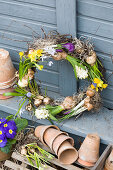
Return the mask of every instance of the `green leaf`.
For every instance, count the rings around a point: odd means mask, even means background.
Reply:
[[[16,143],[16,139],[8,139],[8,142],[12,145]]]
[[[49,114],[49,118],[54,121],[58,121],[53,115]]]
[[[7,142],[6,146],[2,148],[1,147],[1,151],[7,154],[7,153],[11,152],[12,146],[12,144],[8,142]]]
[[[28,121],[25,119],[17,118],[13,121],[15,121],[17,128],[17,132],[19,132],[24,129],[25,129],[28,124]]]
[[[5,118],[8,120],[8,121],[12,119],[14,116],[15,115],[10,115]]]
[[[23,63],[21,58],[20,57],[19,70],[19,77],[20,81],[22,81],[23,71]]]
[[[4,96],[22,96],[24,95],[20,93],[10,92],[6,92],[8,93],[3,93]]]
[[[30,158],[26,155],[27,158],[30,164],[34,167],[34,164]]]

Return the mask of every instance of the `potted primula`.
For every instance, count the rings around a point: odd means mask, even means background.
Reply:
[[[13,148],[15,143],[16,143],[16,137],[18,134],[19,133],[28,125],[28,121],[26,119],[22,119],[17,117],[18,118],[13,119],[13,116],[9,116],[6,118],[0,119],[0,161],[2,161],[10,158],[11,154]]]

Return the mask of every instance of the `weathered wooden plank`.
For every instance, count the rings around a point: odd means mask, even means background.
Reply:
[[[59,0],[61,1],[56,0],[56,8],[57,24],[57,28],[58,32],[60,32],[62,34],[70,34],[74,36],[76,36],[76,0],[70,0],[72,1],[66,0]]]
[[[102,36],[108,38],[113,39],[113,28],[112,30],[113,26],[113,23],[111,22],[106,21],[93,18],[87,17],[88,16],[78,15],[77,20],[78,18],[78,23],[77,25],[78,31],[90,33],[90,34]]]
[[[58,166],[68,170],[82,170],[82,169],[77,167],[74,165],[67,165],[61,164],[57,158],[52,159],[54,160],[50,160],[50,162],[56,165],[58,165]],[[49,149],[51,148],[45,146],[41,143],[39,141],[39,146],[43,149],[53,154],[55,153]]]
[[[110,39],[106,39],[108,38],[101,37],[94,35],[81,32],[78,32],[78,37],[82,37],[81,36],[89,38],[91,41],[92,43],[93,41],[94,46],[96,51],[98,51],[102,53],[105,53],[109,55],[113,54],[113,47],[112,49],[113,45],[113,41]]]
[[[0,23],[2,23],[0,27],[1,30],[13,32],[18,33],[25,35],[32,36],[33,32],[34,33],[36,37],[38,35],[36,34],[43,35],[41,29],[42,27],[46,33],[47,33],[52,30],[56,30],[56,25],[48,24],[49,23],[44,23],[36,21],[30,20],[31,21],[24,19],[18,18],[13,16],[3,15],[0,14]]]
[[[27,43],[28,42],[32,41],[32,37],[29,37],[24,35],[24,36],[20,34],[20,36],[18,33],[14,33],[6,32],[0,30],[0,43],[7,45],[9,45],[17,48],[26,49],[28,48]]]
[[[47,9],[49,8],[42,6],[44,7],[41,7],[37,5],[30,4],[26,4],[19,2],[15,1],[17,2],[12,1],[14,2],[8,2],[1,0],[0,5],[0,13],[4,14],[5,15],[15,16],[15,17],[19,18],[23,18],[29,20],[40,21],[48,23],[56,24],[56,16],[55,9]]]
[[[113,5],[113,1],[111,0],[95,0],[98,1],[108,3],[112,3]]]
[[[4,164],[4,166],[6,166],[12,169],[17,170],[30,170],[27,168],[25,168],[20,165],[17,164],[12,162],[13,161],[6,160]]]
[[[113,21],[113,11],[112,9],[113,5],[111,4],[109,4],[93,0],[85,0],[87,1],[82,0],[78,0],[77,3],[77,12],[82,15],[85,15],[91,17],[100,19],[109,21]]]
[[[34,4],[47,6],[51,7],[55,7],[56,5],[56,0],[30,0],[32,1],[26,0],[9,0],[12,1],[16,1],[17,3],[17,1],[21,2]]]
[[[13,158],[25,163],[25,164],[30,165],[30,163],[29,163],[27,158],[25,156],[21,156],[19,153],[13,152],[12,157]],[[42,169],[47,170],[45,169],[49,170],[54,170],[56,169],[52,167],[51,168],[48,164],[47,167]],[[33,161],[33,162],[36,167],[36,164],[34,160]]]
[[[110,99],[113,103],[113,86],[111,86],[109,85],[106,89],[105,88],[101,94],[101,96],[105,99],[110,101]]]

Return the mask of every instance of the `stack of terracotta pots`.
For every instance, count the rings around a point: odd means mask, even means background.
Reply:
[[[113,149],[110,154],[105,163],[105,165],[104,170],[113,170]]]
[[[15,82],[15,69],[13,65],[10,57],[9,52],[3,49],[0,49],[0,99],[6,99],[11,97],[13,96],[3,96],[3,93],[8,92],[14,91],[13,90],[13,86]]]
[[[60,130],[57,126],[53,125],[49,125],[51,126],[38,126],[35,130],[35,136],[37,136],[44,145],[49,146],[52,151],[58,156],[59,161],[63,164],[70,164],[74,163],[77,159],[78,158],[78,154],[77,150],[72,146],[74,146],[74,142],[73,138],[69,137],[67,133],[65,132],[60,131]]]
[[[87,166],[85,167],[90,167],[94,166],[95,162],[96,163],[99,158],[99,153],[100,141],[100,137],[96,134],[88,134],[82,144],[78,152],[79,152],[79,157],[78,162],[82,165]]]

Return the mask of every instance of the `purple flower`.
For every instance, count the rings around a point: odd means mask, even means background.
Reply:
[[[56,49],[56,52],[62,52],[64,51],[60,49]]]
[[[6,122],[7,122],[7,119],[3,118],[4,119],[0,119],[0,125],[1,125]]]
[[[7,140],[5,136],[3,139],[0,139],[0,146],[1,148],[6,146]]]
[[[65,115],[69,114],[71,111],[66,111],[68,112],[64,112]]]
[[[93,82],[92,83],[95,88],[96,88],[97,84]]]
[[[0,127],[0,139],[4,139],[5,138],[4,129],[3,127]]]
[[[12,139],[15,137],[16,133],[16,131],[12,128],[8,128],[6,132],[6,137]]]
[[[31,94],[33,93],[29,92],[25,95],[29,98],[33,95]]]
[[[62,44],[62,47],[66,48],[69,52],[73,52],[75,48],[74,44],[70,43],[65,43],[67,44]]]
[[[13,130],[17,130],[17,127],[15,122],[13,121],[15,120],[10,120],[12,121],[9,121],[3,124],[3,126],[6,133],[8,129],[12,128]]]

